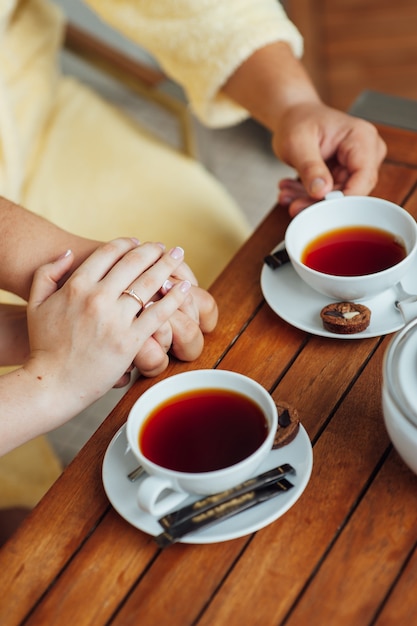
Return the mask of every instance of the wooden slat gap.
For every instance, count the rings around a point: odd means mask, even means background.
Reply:
[[[234,337],[230,341],[225,349],[216,361],[212,367],[215,369],[218,367],[225,357],[233,347],[259,312],[265,304],[265,300],[261,300],[245,323],[243,325],[237,332]]]
[[[391,158],[390,159],[389,154],[385,160],[385,163],[388,164],[401,167],[415,172],[416,168],[414,165],[403,161],[399,159]],[[407,197],[413,194],[413,193],[417,187],[417,181],[412,187],[410,191],[408,192]]]
[[[71,556],[61,567],[58,573],[51,580],[40,597],[39,596],[32,606],[30,611],[26,614],[21,623],[24,626],[36,611],[50,591],[65,572],[81,551],[88,542],[90,538],[98,527],[103,521],[110,511],[112,507],[111,507],[110,502],[103,512],[91,527],[89,532],[85,536]]]
[[[389,600],[395,588],[403,573],[406,569],[417,549],[417,540],[413,547],[410,551],[408,557],[404,561],[402,566],[393,580],[391,585],[383,601],[378,608],[373,618],[369,624],[369,626],[374,626],[376,623],[385,606]]]
[[[154,554],[135,581],[132,584],[129,590],[126,594],[123,599],[118,605],[116,609],[114,610],[107,623],[110,625],[120,612],[128,601],[134,591],[146,575],[151,569],[154,564],[162,552],[162,549],[158,549]]]
[[[333,547],[337,542],[340,536],[346,527],[369,489],[372,485],[375,478],[383,466],[388,456],[392,450],[392,444],[389,444],[365,482],[356,499],[352,504],[344,519],[342,524],[338,528],[328,545],[323,551],[319,559],[297,595],[279,626],[285,626],[292,613],[322,566],[325,562]]]
[[[285,376],[296,362],[299,357],[302,353],[308,344],[312,339],[312,334],[307,334],[304,340],[300,344],[298,349],[294,355],[287,363],[285,367],[277,378],[273,386],[269,389],[269,393],[272,395],[275,391]]]
[[[417,190],[417,181],[406,194],[401,204],[404,207],[406,204],[411,198]]]
[[[329,413],[327,419],[323,423],[311,441],[313,447],[317,442],[325,431],[327,427],[350,392],[372,358],[383,341],[384,337],[379,338],[374,347],[368,354],[362,364],[341,395],[331,411]]]
[[[231,563],[229,568],[225,572],[223,576],[219,579],[219,583],[213,590],[210,597],[204,604],[195,619],[192,621],[190,626],[197,626],[201,619],[204,615],[207,609],[215,598],[222,587],[224,583],[228,578],[230,574],[234,570],[235,566],[239,561],[242,556],[248,548],[253,539],[256,534],[256,532],[248,536],[247,541],[243,545],[241,550],[236,553],[236,557],[234,559]]]

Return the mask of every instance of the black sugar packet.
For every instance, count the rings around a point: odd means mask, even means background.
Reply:
[[[289,474],[295,474],[295,469],[289,464],[283,464],[245,482],[233,488],[201,499],[167,515],[158,520],[164,531],[155,538],[158,545],[163,548],[173,544],[187,534],[212,524],[226,519],[289,490],[295,486],[284,477]]]

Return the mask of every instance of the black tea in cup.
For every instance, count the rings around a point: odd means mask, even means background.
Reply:
[[[268,435],[268,422],[261,408],[247,396],[236,392],[223,389],[195,389],[170,398],[155,408],[144,422],[139,434],[139,446],[145,456],[155,464],[180,472],[198,473],[214,471],[236,464],[256,451]]]

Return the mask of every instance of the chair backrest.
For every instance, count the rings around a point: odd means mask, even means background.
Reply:
[[[186,102],[163,90],[163,85],[169,80],[163,71],[140,62],[137,58],[134,59],[88,32],[69,22],[66,28],[64,46],[68,51],[74,54],[95,68],[115,79],[135,93],[150,100],[163,107],[176,116],[180,127],[182,138],[182,151],[195,159],[196,151],[192,119]]]

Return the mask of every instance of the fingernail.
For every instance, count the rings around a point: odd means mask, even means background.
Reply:
[[[168,291],[173,287],[173,283],[168,279],[166,279],[163,284],[162,287],[162,288],[164,291]]]
[[[321,192],[326,184],[326,181],[322,178],[315,178],[312,182],[310,186],[309,192],[311,195],[318,194]]]
[[[183,257],[184,255],[184,249],[178,246],[174,248],[170,251],[170,253],[171,257],[177,260]]]
[[[288,206],[291,202],[292,200],[293,199],[288,196],[281,196],[280,194],[279,199],[279,204],[283,205],[284,206]]]
[[[161,242],[157,242],[157,244],[161,249],[165,251],[166,247],[165,244],[164,244]]]
[[[136,245],[139,245],[140,243],[140,242],[137,238],[133,237],[131,237],[131,241]]]
[[[186,280],[182,282],[180,286],[180,290],[184,293],[188,292],[190,290],[191,286],[191,282],[187,280]]]
[[[71,249],[69,249],[64,252],[66,253],[61,254],[58,258],[57,260],[61,260],[68,257],[71,253],[72,252]]]

